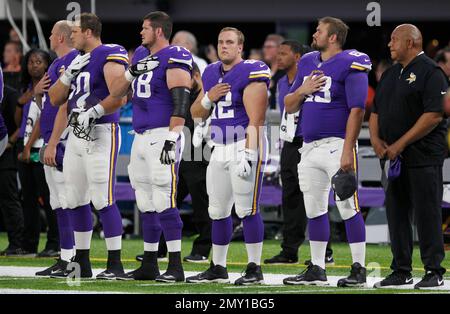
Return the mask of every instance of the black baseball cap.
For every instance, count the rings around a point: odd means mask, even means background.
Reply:
[[[357,189],[357,182],[355,172],[353,171],[346,172],[341,169],[339,169],[336,173],[331,180],[331,184],[332,188],[337,196],[338,196],[341,201],[345,200],[353,196]]]

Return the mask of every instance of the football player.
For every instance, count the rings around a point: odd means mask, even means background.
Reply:
[[[325,269],[325,249],[330,236],[330,229],[328,217],[328,201],[332,176],[340,169],[345,172],[357,172],[357,140],[360,130],[364,113],[364,105],[368,89],[368,77],[367,72],[371,70],[371,62],[366,54],[353,50],[342,50],[347,35],[348,27],[343,21],[330,17],[320,19],[313,37],[312,47],[318,50],[304,55],[300,60],[294,83],[285,99],[286,112],[292,113],[302,108],[301,117],[304,142],[301,152],[302,157],[298,167],[300,189],[303,191],[308,224],[312,262],[305,271],[298,275],[284,279],[284,284],[305,285],[328,285]],[[340,200],[336,195],[336,203],[345,224],[353,262],[349,277],[339,280],[338,286],[366,286],[365,251],[365,227],[358,203],[357,190],[352,197]]]
[[[211,136],[214,143],[214,148],[207,170],[207,189],[209,197],[209,214],[212,220],[212,230],[213,256],[210,268],[198,275],[187,278],[187,282],[195,283],[210,282],[229,282],[226,266],[227,253],[233,230],[232,225],[231,211],[234,202],[237,215],[243,220],[244,236],[248,257],[248,264],[244,275],[234,282],[238,285],[260,284],[264,281],[260,263],[264,233],[264,225],[259,210],[259,197],[261,190],[262,173],[265,166],[266,154],[266,141],[263,130],[266,109],[268,104],[268,89],[270,78],[270,71],[267,65],[260,61],[242,59],[244,36],[237,28],[227,27],[221,30],[218,37],[218,48],[220,60],[208,66],[202,76],[204,96],[191,107],[192,117],[204,120],[209,116],[212,107],[211,122]]]
[[[42,102],[42,106],[40,120],[40,131],[45,144],[45,150],[42,151],[51,159],[47,162],[43,160],[46,165],[44,166],[45,176],[50,192],[50,204],[52,208],[56,213],[60,241],[61,253],[60,257],[54,265],[42,271],[36,273],[37,276],[48,276],[57,274],[66,271],[67,266],[73,256],[74,240],[74,235],[70,217],[71,211],[67,207],[65,196],[64,181],[61,165],[63,149],[60,143],[60,138],[67,124],[67,105],[65,104],[59,108],[51,104],[47,93],[45,93]],[[55,52],[58,57],[51,65],[48,70],[48,75],[44,75],[41,81],[47,85],[50,86],[58,80],[59,76],[77,55],[78,51],[72,48],[72,43],[70,39],[71,31],[71,27],[67,21],[59,21],[54,26],[51,32],[50,41],[51,49]],[[84,204],[85,208],[76,208],[77,211],[86,211],[90,212],[90,204]],[[57,146],[59,153],[56,159]],[[55,122],[57,115],[61,117]]]
[[[112,112],[101,117],[93,117],[86,126],[80,118],[86,116],[101,104],[121,104],[122,98],[110,96],[110,88],[113,81],[119,77],[123,76],[128,64],[127,53],[123,47],[114,44],[104,45],[101,41],[101,22],[95,14],[83,13],[73,22],[71,38],[73,45],[79,52],[49,91],[51,103],[58,106],[68,102],[67,111],[71,114],[70,121],[72,128],[67,141],[63,163],[66,200],[67,207],[73,209],[91,203],[98,210],[103,227],[108,254],[107,269],[96,276],[100,279],[114,279],[124,272],[120,256],[122,241],[122,225],[120,212],[115,202],[115,168],[120,145],[119,112]],[[80,264],[80,277],[92,277],[89,254],[92,232],[92,219],[91,212],[87,210],[75,210],[72,218],[75,232],[75,243],[76,251],[74,262]],[[62,275],[67,275],[72,271],[68,270]]]
[[[135,133],[128,170],[131,184],[135,191],[137,204],[141,212],[142,225],[144,241],[144,255],[141,267],[119,278],[126,280],[156,280],[162,282],[173,282],[184,281],[184,273],[181,261],[181,235],[183,225],[176,204],[176,192],[178,164],[183,138],[181,133],[190,104],[190,93],[192,69],[192,55],[187,49],[169,44],[172,28],[171,18],[164,12],[156,11],[148,14],[143,18],[142,29],[142,46],[136,49],[130,69],[114,83],[112,90],[113,95],[121,96],[126,94],[131,84],[133,91],[133,126]],[[158,245],[161,233],[163,231],[169,254],[168,268],[165,273],[160,275],[157,260]],[[111,106],[104,106],[99,110],[108,113],[116,109]]]

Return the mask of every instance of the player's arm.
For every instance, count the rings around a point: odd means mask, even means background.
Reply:
[[[367,97],[368,89],[368,75],[364,72],[351,72],[347,77],[345,81],[345,90],[347,103],[350,109],[350,113],[346,125],[346,132],[344,142],[343,151],[341,157],[341,169],[345,171],[355,170],[355,159],[356,155],[354,151],[361,128],[364,116],[365,101]]]
[[[160,64],[156,57],[150,55],[147,57],[128,67],[123,76],[118,77],[117,79],[113,81],[110,88],[109,87],[110,92],[113,97],[121,97],[127,95],[127,94],[134,79],[138,77],[139,75],[144,74],[156,68]]]
[[[194,120],[196,118],[201,118],[203,121],[207,119],[211,113],[211,110],[216,102],[230,91],[231,87],[228,83],[218,83],[207,92],[205,93],[203,88],[199,96],[194,103],[191,108],[191,114]]]
[[[55,106],[59,106],[64,104],[68,98],[72,80],[81,72],[82,68],[88,64],[90,57],[90,53],[87,53],[83,55],[78,55],[74,58],[69,66],[59,78],[51,87],[48,92],[50,99],[51,104]]]
[[[260,135],[261,129],[264,125],[267,106],[268,101],[267,84],[264,82],[255,82],[248,85],[244,90],[243,97],[243,101],[246,112],[249,118],[249,122],[248,126],[246,130],[246,149],[251,150],[256,152],[258,148],[258,144],[260,139],[261,133]]]
[[[190,105],[190,99],[191,77],[190,73],[183,69],[179,68],[171,68],[166,71],[167,85],[170,91],[174,107],[169,126],[169,134],[165,141],[160,157],[160,163],[168,165],[173,164],[176,160],[175,148],[177,139],[182,131],[185,122],[185,118]]]
[[[285,107],[287,113],[293,113],[297,112],[307,96],[319,91],[326,81],[326,79],[323,74],[319,75],[311,75],[307,77],[303,83],[299,81],[301,78],[297,77],[295,82],[291,89],[292,92],[286,95],[284,99]]]
[[[49,166],[53,166],[56,167],[56,147],[60,140],[62,134],[66,128],[68,123],[67,114],[67,102],[59,107],[54,123],[53,130],[44,153],[44,163]]]

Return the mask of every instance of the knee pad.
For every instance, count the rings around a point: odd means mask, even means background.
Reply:
[[[66,202],[66,206],[65,208],[71,209],[75,209],[75,208],[85,204],[89,203],[89,199],[86,197],[84,198],[78,195],[79,194],[76,189],[66,185],[66,194],[65,192],[66,197],[65,198]]]
[[[208,209],[209,217],[213,220],[219,220],[224,219],[230,216],[231,212],[231,207],[229,210],[216,207],[212,206],[209,206]]]
[[[173,166],[167,167],[161,165],[161,167],[155,167],[154,172],[152,179],[153,196],[152,198],[155,209],[159,214],[166,209],[172,207],[176,207],[176,186],[177,182],[174,171]]]
[[[353,202],[349,201],[354,198],[352,198],[344,201],[336,201],[336,204],[340,213],[341,217],[344,221],[350,219],[356,215],[357,214],[357,210],[350,204]]]
[[[253,211],[254,210],[250,208],[246,208],[240,207],[235,205],[235,209],[237,216],[241,219],[245,218],[246,217],[251,215]]]
[[[143,213],[148,212],[154,212],[155,210],[151,197],[150,191],[145,191],[139,188],[135,190],[135,194],[137,206],[139,210]]]

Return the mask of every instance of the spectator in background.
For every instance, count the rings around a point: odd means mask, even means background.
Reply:
[[[206,48],[205,50],[205,54],[210,63],[213,63],[219,60],[218,57],[217,51],[214,45],[213,44],[209,44]]]
[[[13,41],[9,41],[4,45],[3,57],[3,61],[4,83],[17,90],[20,90],[21,86],[21,76],[20,78],[22,55],[22,46],[19,42]]]
[[[9,40],[12,41],[20,43],[20,39],[18,34],[15,30],[14,28],[11,28],[9,32]]]
[[[44,250],[37,256],[54,257],[59,256],[59,240],[56,216],[51,207],[49,197],[49,190],[45,178],[44,169],[39,160],[39,149],[43,146],[43,141],[40,135],[39,118],[42,105],[42,99],[49,87],[49,82],[41,79],[45,74],[51,62],[50,55],[45,51],[38,49],[32,49],[26,55],[24,59],[22,74],[23,93],[18,101],[16,113],[16,122],[20,117],[19,148],[19,173],[22,189],[24,220],[24,230],[23,243],[22,247],[25,255],[34,256],[37,252],[41,227],[40,222],[39,205],[45,210],[48,225],[47,240]]]
[[[283,36],[276,34],[269,34],[266,38],[263,47],[263,54],[264,62],[270,66],[271,70],[271,79],[269,89],[270,94],[269,97],[269,109],[276,109],[276,92],[278,80],[286,74],[285,71],[278,69],[277,61],[277,57],[278,51],[280,45],[284,40]]]
[[[248,59],[263,61],[263,54],[261,49],[251,49],[249,54]]]
[[[23,227],[24,229],[23,213],[20,201],[17,177],[17,151],[15,143],[17,138],[18,130],[14,117],[17,100],[19,96],[16,90],[7,85],[2,86],[3,92],[3,97],[0,108],[8,133],[8,142],[5,150],[0,157],[0,208],[7,233],[8,239],[8,244],[7,248],[0,252],[0,255],[12,256],[23,255],[22,245]]]
[[[389,68],[393,65],[392,64],[389,60],[385,59],[381,59],[377,64],[376,66],[375,73],[376,83],[380,82],[382,74]]]
[[[193,59],[193,60],[197,65],[200,70],[200,73],[203,74],[203,72],[208,64],[205,60],[197,56],[198,52],[197,41],[195,36],[190,32],[183,30],[181,30],[176,33],[172,39],[172,40],[171,44],[181,46],[187,49],[191,52]]]
[[[441,68],[445,74],[448,80],[450,80],[450,47],[446,47],[446,48],[439,50],[436,55],[434,59],[438,64]]]
[[[375,96],[375,89],[371,86],[369,85],[367,98],[365,104],[365,108],[364,121],[367,122],[369,121],[372,108]],[[393,65],[390,61],[385,59],[381,59],[377,64],[375,70],[375,76],[377,84],[380,81],[381,77],[384,72],[385,71]]]

